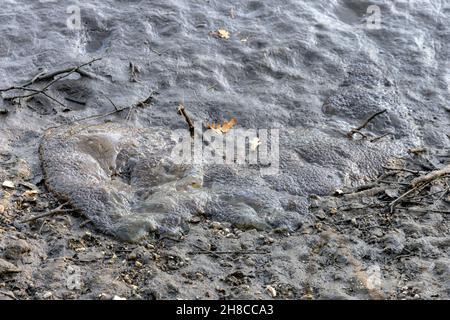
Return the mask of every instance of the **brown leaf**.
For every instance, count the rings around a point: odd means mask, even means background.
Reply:
[[[232,118],[229,122],[225,120],[222,125],[220,123],[216,124],[215,123],[209,124],[207,124],[207,128],[212,130],[219,134],[223,134],[226,133],[232,129],[237,123],[237,119],[236,118]]]

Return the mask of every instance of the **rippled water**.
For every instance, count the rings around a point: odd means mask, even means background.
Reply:
[[[330,175],[339,175],[335,170],[351,170],[349,166],[333,168],[319,157],[322,146],[316,148],[297,134],[289,135],[289,128],[309,130],[345,141],[345,132],[358,125],[372,113],[384,109],[389,111],[368,126],[368,132],[374,136],[390,133],[386,141],[396,143],[400,154],[405,147],[425,145],[440,148],[449,148],[449,120],[448,105],[450,73],[449,65],[450,5],[449,1],[362,1],[358,0],[296,1],[70,1],[3,0],[0,18],[0,68],[2,72],[0,86],[4,87],[24,81],[45,70],[49,71],[85,62],[95,57],[103,57],[89,69],[96,75],[95,79],[71,77],[54,85],[49,92],[65,104],[66,109],[41,97],[19,108],[1,100],[0,107],[8,109],[8,115],[0,117],[0,152],[13,150],[39,168],[36,152],[39,140],[46,128],[84,117],[114,110],[108,98],[119,106],[127,106],[145,98],[154,90],[159,92],[154,106],[132,112],[129,126],[142,127],[164,126],[172,129],[185,127],[185,123],[176,113],[177,104],[183,103],[193,118],[204,123],[237,117],[240,128],[281,128],[284,132],[285,150],[294,149],[296,160],[318,165]],[[283,185],[291,185],[292,190],[305,189],[309,180],[287,165]],[[221,28],[230,31],[230,39],[217,38],[211,33]],[[137,81],[130,81],[130,62],[138,67]],[[379,8],[380,29],[369,25]],[[125,114],[116,114],[109,119],[125,122]],[[79,9],[81,25],[73,30]],[[330,153],[341,152],[330,143]],[[334,184],[349,181],[331,178]],[[354,155],[350,153],[345,155],[350,161]]]

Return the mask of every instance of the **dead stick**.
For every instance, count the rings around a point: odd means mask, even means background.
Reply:
[[[90,77],[91,75],[81,70],[79,70],[83,67],[91,64],[102,59],[103,58],[99,57],[91,60],[78,66],[55,71],[48,74],[39,75],[34,78],[23,86],[26,87],[36,82],[52,79],[56,76],[61,74],[68,73],[68,74],[64,76],[64,78],[73,73],[76,72],[83,76],[87,76]],[[59,80],[63,77],[59,78],[57,79]]]
[[[23,220],[22,223],[26,223],[34,221],[38,219],[50,216],[56,214],[60,213],[73,212],[77,210],[73,209],[62,209],[64,206],[68,204],[68,202],[62,204],[56,208],[43,213],[27,219]]]
[[[414,186],[421,185],[419,184],[430,182],[440,177],[450,174],[450,165],[448,165],[443,168],[438,170],[436,170],[431,172],[426,175],[418,177],[418,178],[412,180],[411,185]]]
[[[384,134],[380,136],[370,139],[370,143],[371,142],[373,143],[379,141],[377,140],[381,140],[381,139],[390,135],[390,133],[385,133],[387,134]]]
[[[360,133],[360,130],[364,129],[370,122],[378,116],[386,112],[388,110],[386,109],[383,110],[372,115],[361,125],[358,127],[353,129],[349,132],[347,133],[347,137],[352,138],[355,133],[359,133],[360,134],[364,136],[362,133]]]
[[[421,172],[417,171],[404,168],[396,168],[392,167],[382,166],[383,169],[391,171],[402,171],[415,174],[419,174]]]
[[[191,136],[192,137],[194,137],[195,132],[195,128],[193,123],[191,119],[187,113],[185,109],[184,105],[180,104],[178,110],[178,114],[183,116],[184,119],[188,125]]]
[[[407,196],[417,190],[422,189],[432,181],[429,181],[421,185],[418,185],[412,188],[408,191],[403,194],[395,200],[390,203],[389,205],[391,209],[391,213],[393,213],[395,206]]]

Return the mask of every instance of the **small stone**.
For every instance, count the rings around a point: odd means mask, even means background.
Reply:
[[[382,237],[384,235],[383,230],[379,228],[375,228],[374,230],[373,228],[372,234],[377,237]]]
[[[81,252],[77,254],[78,260],[82,262],[87,262],[100,261],[103,259],[103,255],[102,252]]]
[[[102,293],[98,295],[98,298],[101,300],[111,300],[114,298],[110,295],[105,293]]]
[[[14,182],[9,180],[5,180],[2,185],[2,186],[6,188],[13,189],[15,188],[15,186]]]
[[[143,264],[141,262],[137,261],[135,261],[135,266],[139,268],[143,266]]]
[[[268,292],[272,297],[273,298],[275,298],[277,295],[276,289],[273,286],[269,285],[266,288],[266,289]]]
[[[119,295],[115,295],[112,299],[113,300],[128,300],[126,298],[118,296]]]
[[[301,298],[301,299],[306,300],[313,300],[314,297],[313,296],[311,293],[308,293],[304,294]]]
[[[405,237],[403,233],[397,232],[391,232],[387,234],[386,234],[383,238],[384,245],[386,250],[393,253],[399,254],[403,251],[405,243]]]
[[[215,221],[211,223],[212,228],[216,230],[218,230],[222,228],[222,227],[221,223]]]
[[[25,240],[19,239],[12,239],[7,242],[4,253],[6,258],[13,260],[18,260],[23,254],[27,253],[31,250],[30,246]]]
[[[39,193],[38,190],[27,190],[29,191],[25,191],[22,195],[24,201],[29,202],[36,202],[37,198],[36,197],[38,194]]]
[[[275,242],[275,240],[273,238],[269,237],[267,237],[264,242],[266,243],[264,244],[271,244]]]
[[[49,291],[48,291],[44,293],[42,297],[44,299],[48,299],[52,297],[53,295],[53,293]]]
[[[190,218],[189,221],[189,222],[193,224],[197,224],[201,222],[201,218],[198,216],[194,216]]]
[[[0,275],[8,273],[15,273],[20,272],[20,269],[16,267],[16,266],[9,262],[0,258]]]
[[[397,189],[386,189],[385,192],[385,194],[389,197],[393,199],[398,197],[399,196],[398,191]]]
[[[335,190],[333,195],[336,196],[340,196],[344,194],[344,191],[340,189],[337,189]]]

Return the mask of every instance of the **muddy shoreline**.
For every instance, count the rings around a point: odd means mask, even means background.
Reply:
[[[0,30],[4,37],[0,48],[0,299],[448,299],[450,295],[449,224],[449,176],[444,174],[417,186],[413,180],[448,166],[450,159],[449,67],[450,9],[445,1],[327,1],[273,1],[270,5],[260,1],[172,1],[126,2],[114,0],[84,1],[70,8],[63,2],[6,1],[0,19]],[[230,198],[251,189],[255,198],[263,196],[282,209],[286,218],[300,221],[294,229],[273,227],[265,230],[237,227],[233,219],[222,219],[230,210],[188,215],[182,236],[154,235],[136,244],[121,242],[101,232],[78,209],[80,204],[65,205],[66,199],[58,198],[47,189],[38,150],[49,128],[74,125],[97,126],[112,122],[138,130],[161,128],[168,130],[186,129],[186,120],[176,113],[180,103],[202,126],[237,119],[237,127],[245,129],[281,129],[280,175],[263,178],[249,170],[216,169],[205,181],[209,188],[219,180]],[[374,5],[380,9],[380,28],[367,28],[372,17],[367,7]],[[64,177],[77,181],[82,169]],[[68,24],[68,11],[79,15]],[[50,156],[64,150],[64,146],[50,151]],[[232,177],[237,184],[227,186],[227,177]]]

